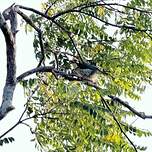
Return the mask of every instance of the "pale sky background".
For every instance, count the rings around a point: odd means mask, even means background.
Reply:
[[[31,33],[25,34],[24,29],[19,27],[19,31],[17,34],[17,75],[18,75],[27,70],[31,69],[36,66],[36,64],[34,56],[32,44],[33,42],[33,34]],[[26,152],[38,152],[35,148],[34,142],[29,141],[33,138],[28,128],[22,125],[20,125],[17,127],[12,131],[8,134],[7,133],[6,137],[12,136],[15,138],[15,142],[11,144],[4,144],[4,146],[0,147],[0,152],[19,152],[17,151]],[[16,109],[8,114],[1,122],[0,120],[0,135],[4,132],[6,131],[16,122],[23,111],[24,107],[23,107],[26,100],[24,97],[23,90],[21,86],[17,85],[14,96],[13,101],[13,105],[14,105]],[[142,97],[141,101],[137,102],[138,101],[134,101],[130,103],[136,110],[143,111],[147,114],[151,114],[152,116],[152,87],[148,86],[145,92],[142,96]],[[5,80],[6,70],[6,65],[5,46],[5,42],[2,34],[0,30],[0,54],[1,52],[0,59],[0,100],[1,98],[2,92]],[[29,6],[35,8],[39,8],[42,1],[43,0],[0,0],[0,12],[1,12],[15,2],[15,3],[24,5],[25,6]],[[152,152],[152,137],[148,138],[136,138],[136,140],[134,136],[128,136],[133,140],[134,140],[136,144],[140,144],[142,146],[148,146],[148,148],[145,152]],[[132,121],[132,123],[135,119],[134,125],[144,129],[149,130],[152,132],[152,120],[143,120],[139,118],[138,119],[134,118]]]

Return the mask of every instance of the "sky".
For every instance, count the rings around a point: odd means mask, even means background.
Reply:
[[[17,34],[17,75],[18,75],[36,66],[36,62],[34,56],[32,44],[33,37],[33,33],[30,33],[26,34],[23,28],[19,27],[19,31]],[[4,146],[0,147],[0,151],[7,152],[18,151],[27,152],[38,152],[36,151],[34,143],[30,141],[33,137],[30,133],[29,129],[26,126],[20,125],[19,126],[9,133],[6,137],[11,136],[15,137],[15,141],[11,144],[5,144]],[[14,95],[13,102],[14,107],[15,105],[15,110],[11,112],[1,121],[0,122],[0,135],[4,132],[8,130],[18,119],[24,109],[24,104],[26,100],[24,96],[23,90],[21,86],[17,85]],[[151,86],[147,86],[147,88],[145,92],[142,96],[141,101],[134,101],[128,102],[137,110],[143,112],[143,111],[147,114],[152,115],[152,91],[151,93],[152,88]],[[2,95],[2,92],[5,81],[6,71],[6,63],[5,46],[5,42],[2,34],[0,31],[0,45],[1,45],[0,49],[1,53],[0,58],[0,95]],[[38,9],[42,0],[5,0],[7,1],[1,0],[0,3],[0,10],[1,12],[15,2],[17,4],[21,4],[25,6],[29,6]],[[137,126],[144,129],[149,130],[152,132],[152,120],[143,120],[139,118],[135,118],[131,120],[130,119],[130,123],[134,122],[133,125]],[[136,138],[136,140],[134,136],[128,136],[133,140],[134,140],[136,144],[139,144],[144,146],[148,146],[148,148],[146,152],[152,152],[152,147],[151,145],[152,141],[152,137],[148,138]]]

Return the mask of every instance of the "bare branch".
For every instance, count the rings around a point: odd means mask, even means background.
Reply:
[[[7,114],[10,111],[14,109],[14,108],[12,105],[12,100],[16,84],[16,59],[15,61],[16,55],[16,41],[15,37],[17,29],[17,19],[16,12],[15,12],[13,7],[7,9],[6,13],[4,10],[3,14],[6,14],[7,11],[7,17],[10,21],[11,26],[11,30],[10,31],[9,27],[6,22],[2,14],[0,12],[0,28],[2,31],[5,38],[6,46],[7,65],[7,71],[6,82],[3,91],[2,103],[0,109],[0,120],[4,118]]]
[[[14,124],[14,125],[1,135],[0,134],[0,139],[10,132],[11,131],[20,124],[18,122]]]
[[[26,72],[24,72],[24,73],[17,77],[17,82],[21,81],[23,79],[28,76],[37,72],[52,72],[54,68],[55,67],[50,66],[47,66],[43,67],[38,67],[33,69]]]
[[[3,11],[3,15],[5,19],[6,20],[10,20],[11,30],[14,36],[15,36],[15,35],[17,32],[17,15],[15,11],[14,12],[14,7],[15,3],[14,2],[11,6]]]
[[[129,109],[129,110],[139,117],[143,119],[148,119],[146,118],[151,119],[152,119],[152,115],[145,115],[145,113],[143,112],[139,112],[137,111],[128,104],[127,102],[123,101],[117,97],[111,95],[107,96],[110,97],[112,100],[117,102]]]

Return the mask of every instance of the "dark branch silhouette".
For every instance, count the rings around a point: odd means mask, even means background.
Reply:
[[[109,96],[112,100],[117,102],[121,104],[122,105],[127,108],[137,116],[143,119],[152,119],[152,115],[145,115],[145,113],[143,112],[139,112],[137,111],[133,108],[126,102],[117,97],[110,95]]]

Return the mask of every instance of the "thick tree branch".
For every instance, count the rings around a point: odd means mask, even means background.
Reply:
[[[17,17],[13,7],[12,5],[11,7],[7,9],[3,12],[4,16],[0,13],[0,28],[2,31],[5,38],[6,46],[7,65],[7,71],[6,82],[3,90],[2,103],[0,109],[0,120],[3,119],[8,112],[14,109],[13,105],[12,107],[12,102],[13,94],[15,89],[16,83],[16,59],[15,61],[16,53],[16,41],[15,37],[17,29]],[[11,31],[8,26],[4,17],[5,16],[7,16],[6,20],[7,19],[11,20],[10,21],[11,27]],[[5,15],[6,14],[8,15]]]
[[[24,72],[24,73],[17,77],[17,82],[21,81],[21,80],[30,75],[38,72],[52,72],[54,68],[55,67],[49,66],[45,66],[47,67],[38,67],[33,69],[26,72]]]
[[[71,81],[75,81],[73,80],[80,81],[86,81],[85,83],[88,85],[98,88],[99,88],[98,86],[88,79],[77,75],[75,74],[71,74],[61,71],[60,71],[56,69],[52,66],[45,66],[43,67],[38,67],[31,70],[25,72],[19,76],[17,78],[17,82],[21,81],[23,79],[28,76],[38,72],[50,72],[54,74],[54,73],[59,76],[63,77],[68,80]]]

